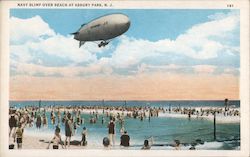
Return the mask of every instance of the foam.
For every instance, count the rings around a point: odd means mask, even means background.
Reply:
[[[216,123],[240,123],[240,116],[225,116],[222,114],[216,114]],[[163,113],[159,113],[159,117],[164,117],[179,118],[183,118],[187,119],[188,117],[188,115],[186,114],[176,113],[172,111],[171,113],[167,112]],[[214,120],[214,116],[210,114],[208,116],[204,115],[201,117],[202,116],[198,116],[198,120],[199,119],[203,119],[207,120],[212,121]],[[201,108],[201,107],[197,107],[193,108],[193,107],[191,108],[199,111]],[[196,115],[191,115],[191,119],[196,119],[197,117]],[[202,108],[203,110],[210,109],[212,108],[210,107],[202,107]],[[219,109],[222,107],[214,107],[212,109]],[[240,109],[238,108],[233,108],[238,110]]]
[[[218,142],[214,141],[216,142],[204,142],[204,144],[202,145],[197,145],[196,148],[198,150],[206,150],[215,149],[219,149],[223,146],[223,142]]]

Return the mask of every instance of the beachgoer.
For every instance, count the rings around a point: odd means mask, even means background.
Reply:
[[[225,108],[225,112],[227,112],[229,109],[229,103],[228,99],[225,99],[224,104]]]
[[[17,126],[17,121],[14,114],[12,114],[11,116],[10,114],[9,122],[9,126],[10,130],[9,133],[9,137],[10,137],[13,130],[15,130],[15,129]]]
[[[15,137],[16,135],[17,148],[20,149],[22,148],[22,144],[23,134],[23,128],[21,126],[23,125],[19,124],[17,129],[16,130]]]
[[[80,115],[78,113],[77,120],[76,121],[79,126],[81,122],[81,120]]]
[[[36,127],[39,129],[40,129],[42,121],[41,116],[39,115],[37,115],[36,123]]]
[[[103,116],[102,118],[102,123],[103,125],[105,120]]]
[[[47,148],[48,150],[52,140],[52,143],[53,141],[53,149],[59,149],[59,144],[61,144],[62,148],[64,148],[62,142],[60,133],[60,129],[57,125],[55,132],[55,134],[53,138],[51,141],[50,140],[48,147]]]
[[[87,131],[86,127],[83,127],[82,136],[81,144],[82,146],[86,146],[87,144],[86,135],[87,137]]]
[[[149,146],[149,141],[148,140],[144,140],[144,144],[142,148],[140,149],[146,150],[151,148],[150,144]]]
[[[191,117],[191,111],[189,111],[188,114],[188,118],[190,121]]]
[[[103,139],[103,143],[104,147],[108,147],[110,144],[110,139],[108,137],[104,137]]]
[[[175,140],[175,150],[180,150],[180,141],[179,140]]]
[[[74,130],[73,134],[74,132],[74,135],[76,135],[77,127],[77,123],[75,121],[73,124]]]
[[[192,146],[188,149],[191,150],[195,150],[196,149],[195,146]]]
[[[110,142],[111,145],[116,145],[115,144],[115,122],[114,124],[113,119],[112,117],[108,125],[108,130]],[[111,143],[112,140],[112,144]]]
[[[66,135],[64,146],[65,144],[65,149],[66,147],[66,143],[68,139],[68,147],[70,147],[70,142],[72,134],[72,125],[71,127],[72,123],[70,119],[71,119],[71,115],[69,112],[67,115],[67,118],[65,122],[65,137]]]
[[[143,115],[141,113],[140,120],[143,121]]]
[[[55,125],[55,117],[54,115],[51,119],[51,124],[54,125]]]
[[[126,132],[125,131],[124,125],[122,125],[120,130],[120,134],[122,135]]]
[[[61,119],[60,121],[61,115],[59,108],[58,107],[57,118],[57,123],[59,126]]]
[[[120,138],[121,142],[120,145],[123,146],[128,147],[130,144],[130,137],[127,133],[127,131],[124,131],[124,133]]]
[[[43,118],[43,126],[47,126],[47,119],[44,113]]]
[[[191,148],[190,146],[189,150],[195,150],[196,148],[195,147],[197,143],[193,142],[192,144],[191,142]]]

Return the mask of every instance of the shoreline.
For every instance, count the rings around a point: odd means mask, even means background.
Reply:
[[[48,145],[47,141],[52,140],[49,138],[29,135],[25,135],[23,139],[22,149],[28,150],[29,149],[35,149],[50,150],[54,149],[52,147],[53,144],[51,144],[49,149],[47,149]],[[87,146],[82,146],[70,145],[70,147],[66,149],[63,149],[60,144],[58,149],[63,150],[72,150],[76,149],[81,150],[101,150],[99,149],[106,150],[132,150],[145,151],[141,149],[143,145],[144,144],[138,145],[132,145],[129,147],[124,147],[117,145],[113,146],[115,147],[109,146],[110,147],[105,147],[102,145],[101,144],[97,146],[95,145],[88,144]],[[209,141],[211,142],[204,141],[204,143],[202,144],[198,144],[195,146],[196,150],[221,150],[217,148],[219,148],[223,146],[223,142],[215,141]],[[169,146],[174,144],[171,144],[173,143],[163,145],[165,144],[160,145],[158,144],[152,145],[150,150],[176,150],[174,146]],[[180,145],[180,150],[189,150],[190,146],[191,148],[191,143],[187,145],[183,144]],[[17,144],[10,141],[12,141],[13,140],[9,140],[9,144],[15,144],[14,149],[17,149]],[[240,146],[234,148],[234,150],[240,150]]]

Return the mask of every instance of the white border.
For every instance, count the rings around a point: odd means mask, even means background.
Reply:
[[[106,1],[100,0],[98,1],[9,1],[11,2],[4,1],[0,1],[0,13],[1,25],[0,29],[1,39],[0,49],[1,47],[0,62],[1,67],[0,102],[1,102],[0,109],[0,141],[1,139],[0,148],[0,156],[31,157],[54,156],[58,155],[63,156],[130,156],[206,156],[250,156],[249,151],[250,149],[249,129],[249,69],[249,0],[230,1],[228,0],[213,0],[199,1],[183,0],[173,1],[175,0],[167,1],[155,1],[151,0],[143,1]],[[7,121],[9,105],[9,8],[19,8],[16,3],[26,3],[30,3],[34,2],[43,4],[48,3],[87,3],[91,4],[98,3],[103,3],[112,4],[112,7],[106,7],[105,9],[111,8],[120,9],[126,9],[130,8],[133,9],[137,8],[148,9],[202,9],[230,9],[226,6],[233,3],[234,7],[232,9],[240,9],[240,51],[241,55],[240,62],[241,67],[240,72],[240,91],[241,113],[241,150],[198,150],[194,151],[184,150],[179,151],[159,150],[145,150],[147,151],[133,150],[60,150],[55,151],[47,150],[8,150],[8,125]],[[66,7],[69,8],[81,9],[83,8],[87,9],[91,8],[95,9],[99,7],[82,7],[78,8],[72,7]],[[46,9],[51,7],[27,7],[30,8],[41,8]],[[64,7],[52,7],[55,8],[62,8],[67,9]]]

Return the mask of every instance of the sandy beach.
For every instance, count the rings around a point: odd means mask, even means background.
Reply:
[[[51,139],[52,138],[42,136],[40,137],[32,135],[24,135],[23,140],[22,149],[48,149],[48,143]],[[72,145],[71,144],[70,149],[85,149],[89,148],[88,146],[84,147],[76,146]],[[9,141],[9,144],[14,144],[15,146],[15,150],[17,147],[16,142],[15,144],[11,138]],[[50,149],[52,149],[52,145],[53,145],[51,142],[49,150]],[[59,145],[59,149],[62,149],[61,145]]]
[[[41,149],[48,150],[48,144],[47,142],[51,139],[44,137],[40,137],[28,135],[25,135],[23,139],[23,144],[22,149]],[[122,147],[118,145],[111,147],[106,148],[101,145],[97,146],[98,145],[90,145],[92,144],[85,146],[80,146],[70,145],[70,148],[64,149],[60,146],[59,145],[59,149],[65,150],[70,149],[83,149],[81,150],[88,149],[101,149],[105,150],[109,149],[118,150],[140,150],[141,148],[141,146],[133,147],[125,148],[127,147]],[[222,146],[223,144],[222,142],[218,142],[214,141],[215,142],[205,142],[204,144],[200,144],[196,146],[197,151],[198,150],[209,149],[215,149]],[[175,147],[169,146],[153,146],[152,149],[161,150],[175,150]],[[185,146],[186,145],[181,145],[180,148],[182,150],[189,150],[190,146],[191,145]],[[16,143],[13,143],[13,141],[9,140],[9,143],[15,145],[15,149],[17,149],[17,147]],[[49,149],[52,149],[52,144],[51,144]],[[240,149],[240,147],[238,147],[235,149]]]

